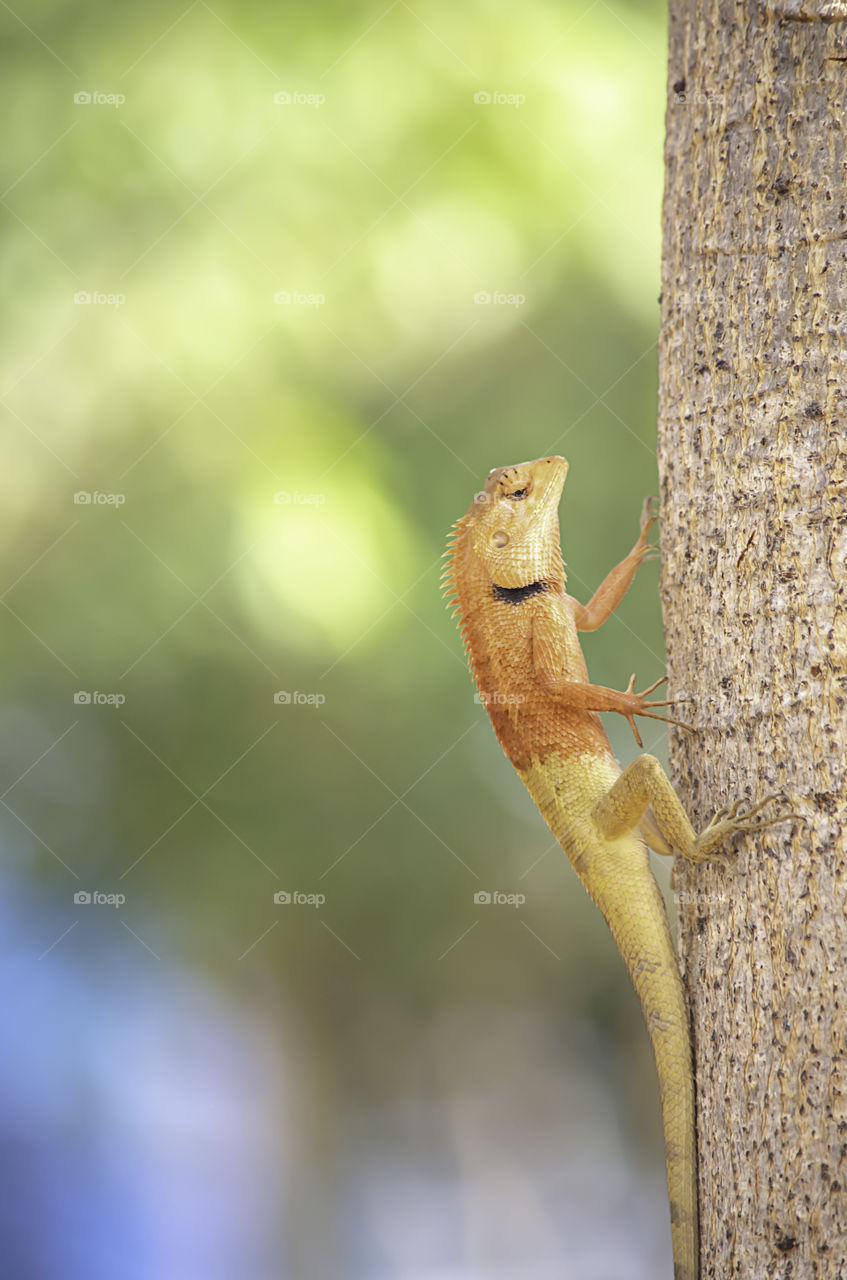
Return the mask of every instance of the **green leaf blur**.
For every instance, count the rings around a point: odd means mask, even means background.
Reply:
[[[656,490],[654,443],[665,57],[664,13],[656,3],[406,4],[226,5],[198,2],[183,8],[39,4],[6,19],[5,98],[19,122],[4,146],[3,532],[4,854],[9,870],[72,921],[74,891],[91,886],[127,895],[121,918],[170,970],[187,964],[285,1038],[315,1072],[310,1105],[339,1118],[362,1097],[415,1092],[419,1046],[451,1010],[485,1010],[522,1009],[559,1031],[579,1019],[631,1060],[652,1106],[638,1139],[655,1157],[659,1142],[649,1052],[637,1005],[611,941],[491,734],[437,586],[446,535],[492,467],[559,451],[571,462],[561,516],[570,590],[583,600],[636,539],[642,497]],[[593,679],[617,687],[655,680],[664,664],[655,566],[647,566],[615,619],[585,645]],[[60,946],[79,956],[123,955],[140,944],[89,916]],[[474,904],[479,889],[526,895],[520,910]],[[325,1186],[334,1157],[318,1144],[309,1153],[315,1187]],[[319,907],[274,902],[278,892],[325,895]],[[627,726],[608,725],[623,760],[635,753]],[[304,1224],[318,1216],[316,1194],[302,1192]],[[655,725],[644,744],[661,755],[665,732]]]

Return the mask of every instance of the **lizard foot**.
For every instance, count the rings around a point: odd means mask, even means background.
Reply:
[[[757,832],[790,820],[803,820],[801,815],[791,812],[781,812],[769,818],[755,818],[766,806],[781,798],[776,794],[771,794],[741,813],[742,807],[748,802],[737,799],[733,804],[718,811],[696,839],[690,857],[691,861],[700,862],[713,857],[720,852],[723,857],[732,858],[734,853],[719,850],[723,842],[733,835],[749,832]]]
[[[639,563],[644,563],[646,560],[660,558],[660,547],[646,542],[652,526],[658,522],[658,498],[654,496],[645,498],[640,515],[640,536],[634,549],[639,555]]]
[[[645,690],[639,693],[634,692],[635,673],[630,678],[625,694],[638,702],[632,713],[625,716],[633,731],[638,746],[642,748],[643,744],[633,716],[638,715],[670,723],[687,731],[694,732],[693,726],[669,716],[657,714],[651,708],[673,706],[676,700],[655,700],[651,702],[643,701],[668,679],[665,675],[661,677]]]

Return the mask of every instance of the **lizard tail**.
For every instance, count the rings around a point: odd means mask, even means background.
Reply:
[[[699,1258],[694,1085],[688,1014],[664,903],[649,866],[644,865],[630,883],[622,885],[619,877],[615,905],[610,904],[605,894],[595,897],[624,959],[642,1006],[654,1051],[660,1087],[674,1260],[674,1280],[699,1280]]]
[[[590,815],[598,787],[620,775],[610,751],[606,762],[593,757],[581,772],[573,757],[561,763],[552,757],[521,772],[521,777],[582,882],[608,924],[640,999],[654,1052],[660,1086],[673,1246],[674,1280],[699,1280],[699,1254],[694,1084],[688,1015],[677,959],[663,899],[650,868],[646,845],[634,831],[610,840],[599,839]]]

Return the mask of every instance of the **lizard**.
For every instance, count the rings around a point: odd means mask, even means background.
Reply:
[[[612,569],[585,606],[567,593],[557,514],[569,464],[560,456],[494,469],[464,516],[452,526],[442,578],[446,600],[457,616],[471,672],[500,743],[609,928],[639,996],[654,1052],[661,1097],[675,1280],[699,1280],[699,1258],[694,1073],[687,1007],[665,905],[649,864],[647,845],[662,855],[678,854],[695,864],[722,855],[724,841],[739,833],[760,830],[797,815],[757,816],[777,796],[771,795],[742,811],[742,800],[720,810],[698,835],[658,759],[644,752],[621,770],[598,713],[612,712],[625,716],[641,749],[636,715],[682,724],[656,709],[673,706],[672,700],[649,700],[665,677],[638,693],[633,674],[625,692],[591,684],[577,634],[596,630],[613,614],[642,563],[659,551],[647,539],[657,518],[650,498],[642,507],[639,537],[626,557]]]

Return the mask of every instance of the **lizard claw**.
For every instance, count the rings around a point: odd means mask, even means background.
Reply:
[[[675,705],[673,699],[646,702],[643,700],[668,679],[665,675],[661,677],[641,693],[634,692],[635,674],[632,673],[625,694],[638,700],[641,705],[631,713],[625,715],[633,730],[639,748],[643,745],[639,734],[634,722],[633,715],[638,715],[663,721],[674,725],[690,732],[694,732],[694,727],[672,717],[657,714],[652,708]]]
[[[752,820],[769,804],[781,798],[776,794],[770,794],[742,813],[741,808],[747,801],[739,799],[727,807],[718,810],[696,841],[694,861],[702,861],[715,856],[724,840],[741,833],[758,832],[790,820],[806,821],[804,816],[791,811],[777,813],[774,817]],[[725,857],[734,857],[734,854],[728,853]]]
[[[661,715],[647,710],[642,709],[638,714],[647,718],[651,718],[671,724],[688,732],[693,733],[697,732],[696,728],[686,722],[681,721],[673,717]],[[648,707],[667,706],[674,705],[672,701],[660,701],[644,704]]]
[[[630,677],[627,688],[625,691],[627,695],[633,695],[639,698],[644,698],[657,689],[661,684],[666,682],[667,676],[662,676],[650,686],[639,694],[634,694],[635,672]]]
[[[719,809],[714,815],[709,824],[711,826],[725,820],[730,821],[735,818],[744,802],[740,799],[732,803],[732,805]],[[768,797],[762,804],[766,804],[772,797]],[[761,805],[756,807],[761,808]]]
[[[639,564],[645,560],[658,558],[660,554],[660,547],[647,543],[647,538],[650,530],[658,519],[658,497],[651,496],[644,499],[640,516],[640,535],[633,552],[639,555]]]
[[[643,532],[657,522],[659,511],[659,500],[657,495],[650,495],[644,499],[642,506],[640,517],[640,527]]]
[[[643,742],[633,716],[629,715],[626,718],[633,732],[637,744],[639,748],[643,748]]]

